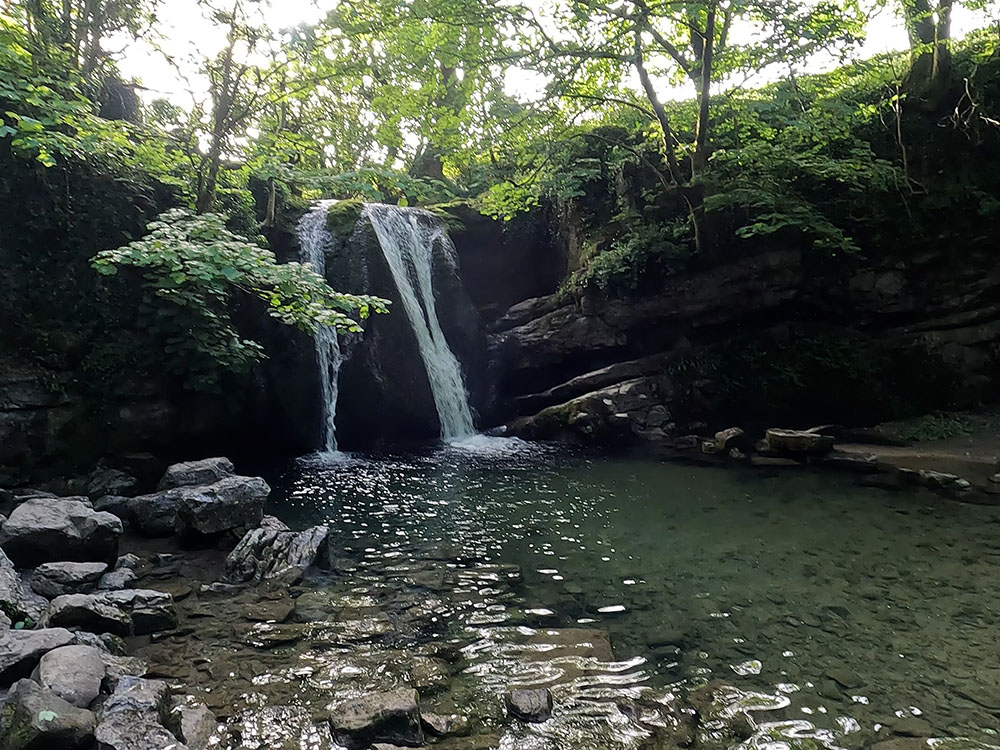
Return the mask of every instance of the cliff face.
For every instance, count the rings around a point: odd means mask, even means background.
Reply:
[[[997,382],[997,353],[1000,342],[1000,269],[989,251],[965,250],[960,259],[945,245],[913,256],[823,258],[799,249],[775,247],[674,275],[654,294],[631,299],[536,299],[515,306],[492,327],[491,344],[497,367],[500,396],[515,432],[535,437],[637,433],[654,438],[709,425],[786,423],[799,426],[827,422],[862,424],[929,409],[968,406],[990,397]]]

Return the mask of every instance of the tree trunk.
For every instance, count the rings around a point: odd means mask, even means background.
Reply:
[[[699,63],[696,67],[697,75],[696,83],[699,112],[696,125],[695,148],[692,158],[692,178],[700,175],[707,165],[709,145],[708,139],[710,126],[711,87],[713,74],[717,11],[714,2],[707,11],[705,35],[694,48],[700,52]],[[698,33],[692,30],[693,35]]]
[[[906,88],[917,95],[929,109],[937,109],[947,91],[951,76],[951,55],[949,44],[951,38],[952,0],[903,0],[904,19],[914,56],[906,82]]]

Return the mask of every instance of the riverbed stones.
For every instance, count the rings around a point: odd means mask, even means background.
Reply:
[[[177,463],[168,467],[158,486],[159,490],[190,486],[200,486],[213,484],[220,480],[234,475],[235,471],[233,464],[227,457],[216,457],[196,461]]]
[[[38,594],[51,599],[65,594],[90,593],[96,589],[101,577],[108,571],[108,565],[104,563],[53,562],[42,564],[36,568],[30,578],[30,588]]]
[[[530,723],[542,723],[551,718],[554,706],[552,694],[548,689],[541,688],[539,689],[517,689],[509,691],[505,698],[505,704],[509,715],[520,720]]]
[[[271,490],[264,480],[258,477],[228,476],[213,484],[185,489],[178,511],[178,530],[196,532],[203,535],[211,535],[234,530],[255,528],[264,517],[264,505]]]
[[[54,649],[70,645],[74,640],[73,632],[62,628],[45,628],[32,630],[15,630],[5,631],[0,638],[0,688],[9,685],[16,680],[30,675],[43,655]]]
[[[131,569],[123,568],[105,573],[98,582],[97,589],[103,591],[111,591],[127,589],[134,585],[138,579],[135,572]]]
[[[400,689],[391,692],[367,695],[341,704],[331,711],[329,721],[336,741],[350,750],[362,750],[376,743],[385,743],[416,748],[424,743],[424,738],[419,709],[417,691],[410,689]]]
[[[41,685],[72,705],[82,708],[88,708],[100,694],[102,682],[105,676],[105,661],[99,649],[84,645],[69,645],[50,651],[42,657],[35,671],[34,679]]]
[[[271,581],[293,585],[300,581],[307,569],[315,564],[323,549],[330,529],[324,525],[318,525],[300,532],[296,532],[270,527],[261,527],[248,532],[226,558],[224,579],[232,583]]]
[[[168,489],[163,491],[140,496],[130,499],[125,507],[128,522],[141,534],[152,537],[167,537],[174,534],[177,523],[178,513],[184,493],[182,489]]]
[[[110,513],[95,511],[86,498],[33,498],[27,500],[13,510],[5,524],[0,529],[0,546],[17,566],[29,567],[49,562],[68,561],[91,562],[98,561],[112,563],[117,557],[119,539],[124,531],[121,520]]]
[[[471,729],[471,723],[467,717],[456,714],[442,714],[423,712],[421,716],[422,723],[427,734],[436,737],[461,736],[469,733]]]
[[[86,748],[93,740],[96,721],[93,713],[70,704],[51,691],[28,679],[22,679],[15,684],[0,707],[0,747],[4,750],[74,750]]]
[[[96,633],[109,633],[120,636],[145,635],[176,627],[177,618],[172,599],[169,594],[158,591],[142,589],[128,589],[92,594],[65,595],[55,598],[50,604],[45,620],[48,625],[60,627],[77,627]]]

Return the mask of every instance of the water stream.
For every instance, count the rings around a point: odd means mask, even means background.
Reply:
[[[195,690],[227,719],[239,739],[219,747],[326,748],[319,720],[350,698],[406,685],[419,688],[423,710],[469,716],[471,736],[440,744],[450,750],[664,750],[694,746],[684,733],[698,695],[711,686],[713,701],[699,704],[696,747],[722,750],[860,750],[884,739],[934,737],[938,750],[996,750],[1000,745],[1000,591],[1000,508],[962,504],[927,494],[891,494],[855,486],[848,477],[805,474],[780,475],[671,465],[645,459],[595,456],[514,441],[480,438],[413,455],[344,456],[341,462],[297,464],[276,479],[272,511],[296,529],[320,522],[330,525],[333,571],[315,574],[301,589],[248,596],[234,605],[186,603],[199,637],[159,646],[151,661]],[[505,718],[503,695],[511,686],[547,686],[555,696],[555,714],[544,724],[528,725]],[[919,739],[894,750],[927,749]]]
[[[429,380],[441,427],[441,436],[445,441],[472,435],[475,431],[472,414],[468,401],[461,365],[449,346],[437,314],[433,281],[434,253],[436,244],[447,252],[454,252],[450,239],[438,220],[429,213],[416,209],[369,203],[363,214],[371,221],[399,293],[403,310],[410,321]]]
[[[323,453],[335,454],[338,448],[336,434],[336,414],[339,386],[339,374],[342,358],[338,332],[332,327],[322,326],[315,335],[317,363],[321,386],[322,436]],[[298,226],[298,236],[304,259],[318,275],[325,277],[325,253],[333,240],[327,225],[327,217],[330,206],[337,201],[327,200],[318,202],[303,217]]]

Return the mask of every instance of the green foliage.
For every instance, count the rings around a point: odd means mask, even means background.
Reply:
[[[969,421],[959,415],[937,412],[925,416],[913,423],[907,425],[896,433],[899,439],[910,443],[950,439],[969,433],[970,429]]]
[[[216,214],[195,215],[181,208],[166,212],[148,227],[149,235],[120,248],[98,253],[91,263],[100,274],[115,275],[122,266],[139,269],[149,296],[145,310],[151,329],[164,338],[166,354],[177,358],[168,361],[176,373],[187,377],[192,387],[213,387],[217,382],[216,368],[242,372],[265,354],[259,342],[241,337],[230,314],[231,299],[238,294],[263,301],[267,314],[280,322],[313,334],[320,325],[347,331],[362,330],[351,314],[363,319],[371,313],[386,313],[388,302],[374,297],[342,294],[331,290],[322,278],[301,263],[278,264],[273,254],[227,230],[223,216]]]

